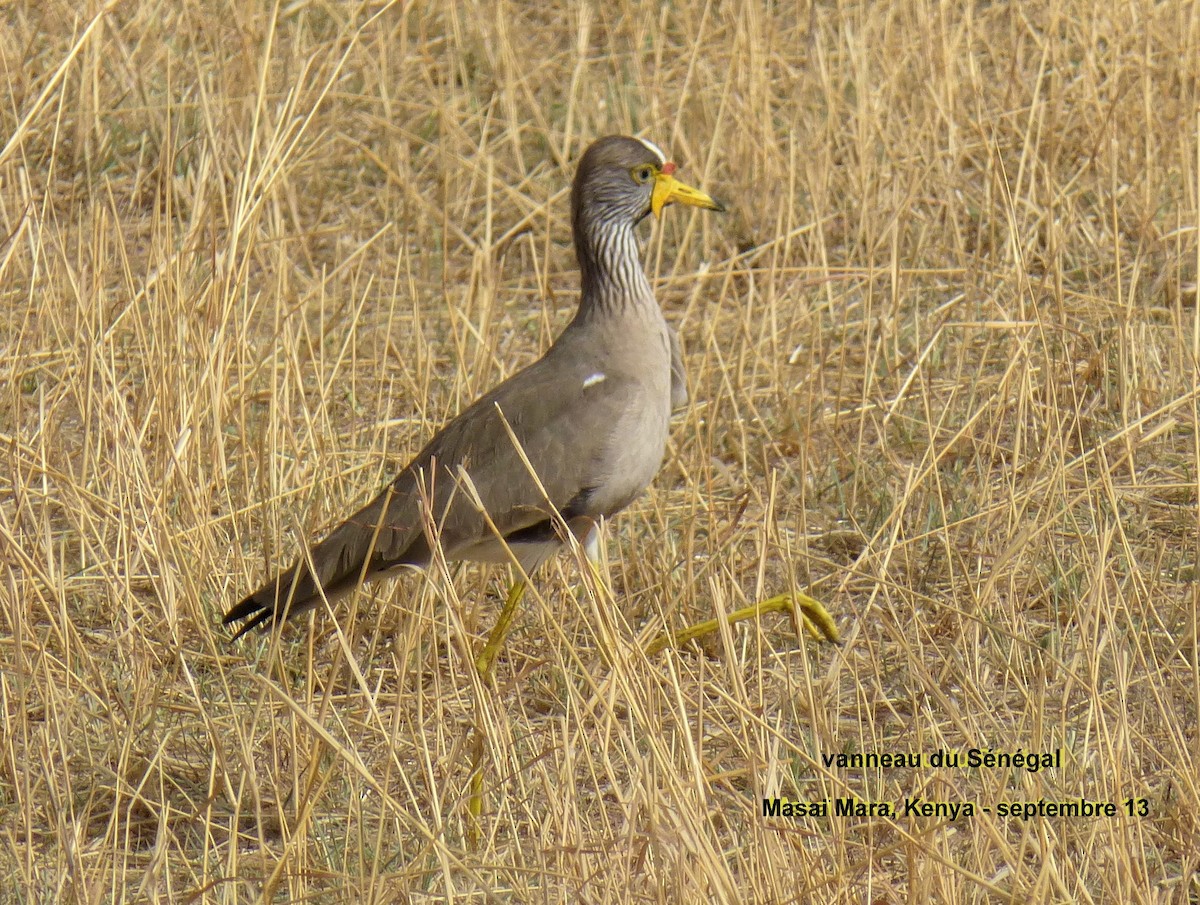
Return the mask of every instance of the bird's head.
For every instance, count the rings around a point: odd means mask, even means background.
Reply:
[[[709,210],[724,211],[724,206],[706,194],[681,182],[674,175],[676,167],[657,146],[646,140],[623,136],[608,136],[593,143],[582,156],[574,181],[572,195],[573,220],[577,231],[596,224],[636,223],[652,212],[657,216],[665,206],[676,202]]]

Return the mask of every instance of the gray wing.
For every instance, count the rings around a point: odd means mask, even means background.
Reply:
[[[223,619],[226,625],[248,618],[234,638],[259,625],[297,616],[319,605],[323,595],[331,599],[350,590],[372,575],[403,565],[426,566],[431,555],[422,512],[429,512],[448,558],[494,536],[479,507],[480,503],[502,537],[535,526],[585,499],[597,477],[599,453],[623,405],[622,384],[612,379],[585,389],[583,367],[547,356],[492,390],[444,427],[389,486],[309,550],[312,568],[305,557],[229,610]],[[535,468],[546,494],[542,493],[523,462],[513,436]],[[461,477],[468,474],[479,503]]]
[[[617,416],[624,408],[621,384],[614,379],[585,389],[584,378],[591,369],[543,359],[480,399],[431,440],[399,480],[420,480],[422,475],[434,477],[432,488],[425,477],[432,515],[439,525],[439,540],[449,556],[494,536],[479,510],[481,504],[502,537],[542,522],[569,507],[599,479],[599,459]],[[536,481],[522,458],[521,451],[537,473]],[[461,476],[465,472],[474,488],[468,488]]]

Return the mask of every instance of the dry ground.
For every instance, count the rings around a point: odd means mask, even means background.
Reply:
[[[801,3],[379,4],[29,1],[0,9],[0,902],[335,902],[1193,902],[1200,901],[1197,619],[1200,315],[1196,300],[1200,17],[1193,3]],[[475,568],[378,584],[304,630],[232,646],[218,618],[227,605],[383,482],[447,416],[542,351],[569,318],[577,297],[565,191],[583,145],[611,131],[639,132],[671,150],[686,178],[732,203],[724,218],[676,208],[647,233],[647,261],[665,311],[685,339],[692,394],[657,482],[609,531],[613,607],[567,555],[543,573],[507,647],[495,689],[477,686],[467,655],[492,623],[504,572]],[[782,616],[722,635],[703,650],[642,656],[639,639],[792,586],[811,587],[839,616],[841,648],[801,641]],[[1062,751],[1061,767],[1044,770],[826,767],[822,755],[969,749]],[[762,800],[971,801],[974,817],[762,817]],[[1080,799],[1118,802],[1118,817],[1015,820],[995,812],[998,802]],[[476,724],[489,739],[482,840],[468,844],[464,803]],[[1126,816],[1125,799],[1146,799],[1146,816]]]

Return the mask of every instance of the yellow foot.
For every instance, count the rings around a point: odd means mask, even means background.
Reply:
[[[776,596],[730,613],[726,617],[726,622],[731,626],[741,621],[771,613],[790,612],[799,632],[801,627],[811,638],[836,643],[840,640],[834,620],[824,606],[817,600],[803,593],[795,592]],[[647,655],[654,655],[669,647],[676,647],[718,630],[719,619],[711,619],[674,633],[665,633],[654,639],[646,648]]]

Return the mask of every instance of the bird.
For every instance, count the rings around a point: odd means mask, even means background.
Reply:
[[[579,160],[571,191],[571,224],[581,283],[580,301],[573,318],[542,357],[496,386],[443,426],[400,473],[369,502],[224,614],[223,624],[236,627],[234,640],[256,628],[276,626],[352,592],[358,585],[404,568],[427,569],[438,545],[446,560],[517,564],[524,575],[531,575],[574,537],[595,562],[602,525],[640,496],[663,465],[672,410],[686,403],[688,395],[678,336],[666,322],[640,260],[637,226],[673,203],[721,213],[725,205],[676,177],[677,168],[657,145],[643,138],[612,135],[593,141]],[[512,587],[477,665],[482,676],[489,672],[525,587],[519,580]]]

